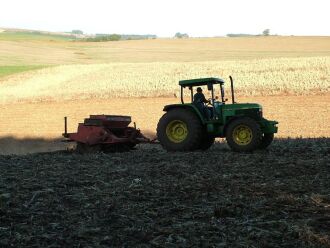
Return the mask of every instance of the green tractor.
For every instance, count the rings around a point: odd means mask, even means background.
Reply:
[[[262,112],[262,106],[255,103],[236,103],[234,97],[233,79],[230,76],[232,104],[226,104],[224,85],[224,80],[217,78],[204,78],[179,81],[181,88],[181,104],[176,104],[166,105],[163,110],[166,112],[161,118],[157,126],[157,137],[163,148],[169,151],[183,151],[206,150],[211,147],[214,142],[216,137],[226,138],[228,144],[232,150],[239,152],[249,152],[258,149],[264,149],[270,145],[278,129],[276,125],[278,121],[270,121],[264,118]],[[208,101],[208,106],[203,105],[205,109],[211,113],[210,117],[194,103],[194,87],[199,87],[202,86],[207,86],[208,91],[210,91],[211,97]],[[185,87],[189,89],[191,93],[191,103],[185,103],[183,95]],[[219,91],[220,99],[214,95],[217,87]]]

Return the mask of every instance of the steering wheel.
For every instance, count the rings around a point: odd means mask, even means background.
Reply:
[[[208,101],[207,105],[209,106],[213,106],[212,103],[213,99],[211,98],[209,98]]]

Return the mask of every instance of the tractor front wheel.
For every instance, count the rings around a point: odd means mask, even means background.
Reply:
[[[164,149],[168,151],[191,151],[199,149],[200,144],[202,139],[203,127],[196,113],[186,109],[177,108],[179,109],[173,109],[163,115],[159,121],[157,127],[157,137],[161,144]]]
[[[226,135],[226,139],[228,144],[232,150],[239,152],[249,152],[254,150],[258,148],[261,142],[262,138],[262,134],[261,129],[259,125],[256,121],[252,119],[247,117],[236,119],[231,122],[227,128]]]

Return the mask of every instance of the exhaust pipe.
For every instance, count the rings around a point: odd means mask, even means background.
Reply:
[[[234,93],[234,89],[233,80],[232,76],[229,76],[231,84],[231,90],[232,100],[232,104],[237,103],[235,102]]]
[[[67,128],[67,117],[64,117],[64,131],[63,135],[66,139],[68,137]]]

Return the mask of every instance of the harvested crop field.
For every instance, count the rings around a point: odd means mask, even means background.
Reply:
[[[230,89],[228,76],[233,75],[235,82],[235,92],[241,96],[298,95],[316,95],[329,93],[330,87],[330,57],[308,57],[304,58],[284,58],[223,61],[192,62],[178,63],[174,62],[168,63],[118,63],[83,65],[64,65],[51,67],[15,75],[0,81],[0,103],[34,102],[91,99],[106,99],[132,97],[171,97],[180,95],[179,80],[195,78],[212,77],[222,77],[227,82],[226,87],[229,96]],[[186,96],[190,95],[189,90],[185,90]],[[217,89],[216,94],[220,93]]]
[[[206,152],[182,153],[166,153],[157,145],[143,145],[131,153],[80,155],[62,151],[21,156],[16,155],[0,156],[0,241],[2,247],[120,247],[278,247],[330,247],[330,166],[330,139],[284,139],[276,140],[269,150],[245,154],[232,153],[224,143],[219,143]]]

